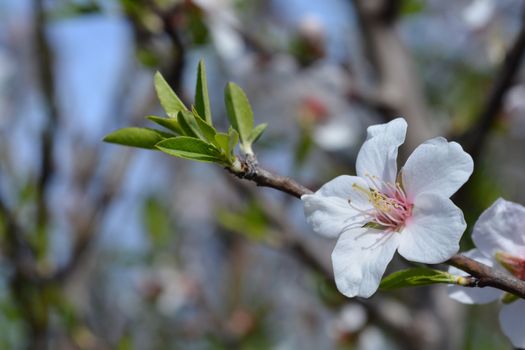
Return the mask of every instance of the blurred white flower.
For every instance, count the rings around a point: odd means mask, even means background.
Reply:
[[[360,334],[357,346],[357,349],[362,350],[375,350],[379,349],[384,350],[395,350],[399,348],[394,344],[392,343],[380,329],[374,326],[369,326]]]
[[[341,293],[349,297],[370,297],[377,289],[381,278],[396,250],[408,260],[425,263],[440,263],[451,257],[459,248],[459,240],[466,227],[462,211],[448,198],[466,182],[473,170],[473,160],[456,142],[448,142],[443,138],[436,138],[426,141],[414,151],[398,175],[396,161],[399,146],[404,142],[407,125],[405,119],[399,118],[388,123],[369,127],[367,139],[358,154],[356,165],[357,176],[342,175],[322,186],[315,194],[302,196],[307,221],[317,233],[332,238],[339,237],[332,256],[336,284]]]
[[[505,109],[510,113],[525,113],[525,86],[520,84],[512,87],[508,92],[505,97],[504,103],[505,105]]]
[[[239,25],[239,21],[235,13],[234,3],[230,0],[194,0],[194,2],[204,10],[206,14],[206,18],[210,33],[213,39],[213,42],[220,57],[229,62],[238,61],[244,53],[245,46],[241,37],[236,29]]]
[[[314,14],[309,14],[300,19],[299,24],[299,31],[305,35],[318,38],[324,38],[326,30],[324,25],[322,21]]]
[[[334,327],[336,331],[343,333],[354,333],[358,331],[363,328],[366,324],[368,317],[367,312],[363,306],[356,303],[352,303],[344,306],[341,310],[339,316],[335,321]]]
[[[493,16],[495,11],[495,2],[492,0],[473,0],[470,5],[465,8],[462,15],[463,19],[469,27],[475,30],[479,29],[485,26],[489,23]]]
[[[509,92],[505,95],[504,108],[507,113],[508,119],[503,119],[509,124],[509,130],[511,135],[518,135],[518,137],[522,137],[525,133],[525,85],[520,84],[511,88]]]
[[[314,141],[322,148],[328,151],[336,151],[349,148],[349,147],[353,146],[358,136],[358,129],[352,126],[351,121],[340,118],[333,118],[327,122],[316,127],[313,134]]]
[[[525,233],[523,229],[525,222],[525,207],[499,198],[495,203],[482,214],[476,223],[472,236],[476,248],[469,251],[465,255],[484,264],[506,272],[521,280],[525,280]],[[483,288],[467,288],[456,286],[449,286],[449,296],[457,301],[468,304],[482,304],[492,302],[503,296],[504,302],[499,317],[500,324],[503,332],[510,340],[515,348],[525,348],[525,325],[522,321],[525,314],[525,300],[514,298],[498,289],[489,287]],[[455,268],[451,267],[448,272],[459,275],[466,275],[466,273]]]
[[[154,269],[145,271],[139,278],[139,289],[143,297],[150,301],[155,303],[159,311],[167,316],[171,316],[175,314],[183,307],[193,300],[198,293],[198,287],[195,281],[189,276],[172,266],[162,265]]]

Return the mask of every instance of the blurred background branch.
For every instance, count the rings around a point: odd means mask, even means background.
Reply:
[[[481,105],[481,111],[477,118],[477,122],[468,130],[464,134],[459,136],[458,140],[469,153],[477,160],[482,152],[484,144],[490,132],[497,120],[504,105],[504,98],[508,92],[516,82],[517,76],[521,66],[525,52],[525,6],[522,10],[520,29],[513,42],[510,46],[501,65],[494,78],[490,89],[487,96]]]

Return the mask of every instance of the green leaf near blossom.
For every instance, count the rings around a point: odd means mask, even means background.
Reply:
[[[194,107],[192,110],[195,122],[199,128],[200,132],[205,139],[209,142],[214,144],[217,146],[215,138],[217,131],[213,126],[206,121],[199,115],[197,110]]]
[[[207,82],[206,75],[206,70],[205,65],[203,60],[201,60],[198,65],[197,76],[196,88],[194,102],[196,111],[198,112],[198,116],[201,116],[208,124],[212,125],[212,120],[210,103],[209,98]]]
[[[385,290],[407,287],[430,285],[440,283],[453,284],[456,282],[457,276],[455,276],[446,272],[423,267],[401,270],[393,273],[383,279],[380,284],[380,289]]]
[[[228,131],[229,145],[228,143],[229,149],[229,151],[233,154],[235,146],[238,144],[239,140],[239,135],[237,131],[230,126],[229,130]]]
[[[151,149],[155,149],[155,145],[161,141],[175,136],[172,134],[153,129],[147,128],[130,127],[117,130],[104,137],[103,141],[127,146]]]
[[[186,136],[180,136],[163,140],[156,145],[156,148],[163,152],[173,156],[193,160],[204,162],[213,162],[223,164],[229,164],[229,160],[225,158],[223,154],[214,146],[200,139]]]
[[[199,138],[203,140],[206,140],[201,130],[198,125],[195,116],[191,112],[185,111],[180,111],[177,116],[177,120],[182,130],[184,135],[192,137]]]
[[[265,130],[267,126],[267,123],[264,123],[260,124],[252,130],[250,134],[249,139],[250,144],[252,144],[256,142],[260,137]]]
[[[215,139],[218,146],[224,153],[227,157],[231,163],[235,161],[235,157],[234,150],[237,144],[239,139],[238,134],[234,129],[230,127],[228,134],[224,133],[218,133],[215,135]]]
[[[251,145],[250,138],[254,123],[253,112],[247,97],[241,88],[230,81],[226,87],[225,92],[225,102],[229,119],[233,128],[238,132],[242,146],[247,150],[249,150]]]
[[[247,97],[240,87],[232,83],[228,84],[225,91],[225,99],[228,115],[231,125],[227,133],[220,133],[213,127],[204,61],[200,61],[198,67],[195,97],[195,103],[190,112],[158,71],[155,75],[155,87],[159,99],[168,116],[167,118],[156,116],[147,116],[148,119],[174,133],[168,133],[152,129],[130,128],[119,130],[107,136],[104,141],[130,146],[157,149],[174,156],[205,162],[215,162],[225,166],[231,166],[237,162],[234,150],[239,141],[241,149],[247,154],[252,153],[251,146],[262,135],[268,124],[261,124],[254,128],[253,112]]]
[[[154,80],[155,80],[155,88],[159,99],[161,104],[166,112],[170,117],[175,118],[180,111],[186,111],[187,109],[184,104],[171,88],[160,72],[156,72]]]
[[[183,135],[184,134],[176,118],[168,118],[156,116],[151,115],[146,117],[148,120],[152,121],[161,126],[169,130],[170,130],[179,135]]]
[[[228,134],[219,132],[215,136],[216,143],[219,145],[220,149],[224,150],[225,153],[228,154],[230,150],[229,147],[229,138]]]

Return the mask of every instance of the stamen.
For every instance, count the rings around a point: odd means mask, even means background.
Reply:
[[[382,181],[376,176],[365,173],[365,177],[369,180],[370,187],[366,188],[356,183],[351,186],[355,191],[365,196],[373,208],[365,210],[354,205],[349,198],[348,202],[351,208],[355,210],[366,219],[369,223],[376,224],[385,228],[385,231],[398,231],[404,226],[406,219],[412,215],[412,204],[409,202],[400,182],[390,183]]]

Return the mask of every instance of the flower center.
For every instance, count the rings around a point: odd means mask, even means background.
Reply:
[[[408,200],[400,183],[393,184],[381,181],[377,177],[366,175],[371,181],[372,187],[365,188],[355,183],[352,185],[353,189],[366,196],[370,204],[372,204],[372,208],[368,210],[364,210],[357,208],[349,201],[350,206],[361,213],[369,221],[365,226],[377,228],[389,231],[395,231],[399,232],[404,226],[408,218],[411,217],[413,205]]]
[[[515,256],[505,252],[497,252],[495,255],[496,260],[508,271],[517,278],[521,280],[525,280],[525,259],[520,257]]]

